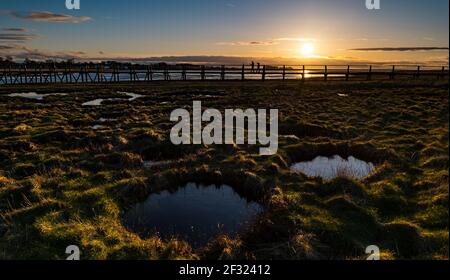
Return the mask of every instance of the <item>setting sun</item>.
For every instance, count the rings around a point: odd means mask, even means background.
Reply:
[[[304,56],[312,56],[314,53],[314,49],[315,49],[313,44],[311,43],[305,43],[301,48],[301,54]]]

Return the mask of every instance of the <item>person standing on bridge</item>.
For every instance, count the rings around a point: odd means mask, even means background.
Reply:
[[[260,64],[258,61],[257,66],[257,73],[260,73]]]

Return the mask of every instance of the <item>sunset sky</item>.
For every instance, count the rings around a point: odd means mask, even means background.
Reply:
[[[81,0],[81,10],[66,10],[65,0],[0,0],[0,56],[11,56],[17,59],[29,58],[38,59],[56,58],[61,59],[69,58],[88,59],[146,58],[166,56],[175,56],[174,61],[189,61],[202,60],[201,56],[224,56],[220,58],[210,58],[210,62],[224,63],[228,61],[233,62],[241,58],[264,58],[270,61],[340,62],[344,61],[423,62],[434,64],[448,64],[449,28],[449,0],[381,0],[381,10],[366,10],[365,0],[152,0]]]

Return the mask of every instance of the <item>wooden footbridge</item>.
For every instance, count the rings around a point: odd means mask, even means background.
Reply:
[[[267,66],[253,67],[249,65],[223,65],[219,66],[205,65],[167,65],[163,67],[155,67],[151,65],[140,65],[118,66],[101,64],[67,65],[63,67],[56,67],[55,65],[41,64],[32,66],[25,65],[13,67],[0,68],[0,85],[39,84],[62,83],[102,83],[168,81],[180,80],[184,81],[191,80],[199,80],[203,81],[210,80],[290,80],[294,79],[302,81],[309,80],[321,80],[325,81],[332,80],[363,80],[384,79],[388,80],[403,79],[449,79],[449,66],[399,65],[295,65]]]

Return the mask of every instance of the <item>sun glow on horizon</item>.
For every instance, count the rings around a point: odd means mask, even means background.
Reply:
[[[301,55],[305,57],[309,57],[314,56],[315,48],[315,46],[311,43],[306,43],[301,47],[300,51]]]

